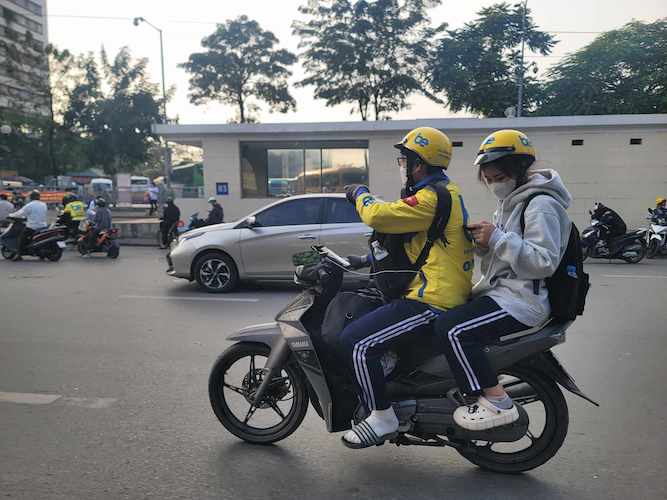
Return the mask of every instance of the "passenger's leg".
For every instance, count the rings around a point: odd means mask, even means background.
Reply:
[[[465,394],[477,393],[481,392],[484,396],[472,407],[461,407],[455,414],[455,420],[459,425],[472,430],[479,430],[509,423],[519,417],[518,413],[502,387],[498,383],[496,372],[484,353],[484,347],[494,342],[502,336],[530,328],[516,320],[488,297],[481,297],[444,313],[435,321],[435,331],[461,391]],[[511,415],[503,413],[511,411]]]

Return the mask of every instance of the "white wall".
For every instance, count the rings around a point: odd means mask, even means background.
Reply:
[[[618,210],[631,227],[643,225],[646,208],[653,205],[656,195],[667,195],[667,128],[653,126],[538,128],[526,129],[538,152],[537,168],[553,168],[558,170],[575,200],[569,212],[580,228],[588,224],[588,209],[596,199]],[[240,142],[270,140],[367,139],[369,143],[369,183],[372,191],[386,199],[394,199],[400,190],[396,161],[397,151],[392,147],[407,131],[391,132],[286,134],[204,135],[201,139],[204,151],[204,171],[205,197],[215,195],[215,182],[229,182],[230,195],[217,197],[224,208],[226,220],[234,220],[276,199],[241,199]],[[477,180],[477,170],[472,165],[482,139],[493,130],[488,129],[470,130],[445,130],[453,141],[463,141],[463,147],[454,148],[453,159],[447,174],[460,186],[472,219],[489,218],[495,207],[495,200]],[[205,200],[182,200],[178,202],[185,218],[195,210],[205,213],[208,209]],[[642,138],[642,145],[636,146],[629,145],[630,138]],[[571,146],[571,139],[584,139],[584,146]]]

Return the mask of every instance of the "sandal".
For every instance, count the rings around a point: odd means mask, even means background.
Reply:
[[[456,409],[453,415],[454,420],[456,424],[464,429],[472,431],[481,431],[513,423],[519,418],[519,413],[515,404],[509,409],[500,409],[494,405],[484,397],[480,396],[476,403],[466,406],[462,406]]]
[[[351,431],[359,438],[360,443],[355,443],[348,441],[342,435],[341,440],[345,446],[352,449],[361,449],[373,446],[380,446],[386,441],[395,438],[398,434],[398,432],[394,432],[379,436],[376,433],[371,426],[365,421],[363,421],[352,427]]]

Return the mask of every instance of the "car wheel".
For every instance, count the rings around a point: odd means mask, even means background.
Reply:
[[[224,253],[218,252],[208,252],[199,257],[196,262],[194,269],[194,276],[200,286],[208,293],[225,293],[233,291],[237,287],[239,279],[237,269],[233,259]]]

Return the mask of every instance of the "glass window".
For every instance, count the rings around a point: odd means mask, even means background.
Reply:
[[[242,198],[259,198],[284,197],[296,194],[328,192],[343,192],[345,185],[353,183],[368,183],[368,141],[269,141],[241,143],[241,166]]]
[[[268,189],[268,195],[271,197],[277,197],[288,196],[296,194],[303,194],[304,152],[302,149],[267,149]]]
[[[355,207],[345,199],[329,198],[327,201],[327,206],[324,224],[345,223],[360,223],[361,220]]]
[[[344,192],[344,186],[355,183],[362,184],[368,184],[368,157],[366,149],[322,149],[322,192]]]
[[[311,198],[307,199],[299,199],[285,202],[267,209],[256,215],[256,220],[259,225],[265,227],[316,224],[320,224],[322,200],[321,198]]]

